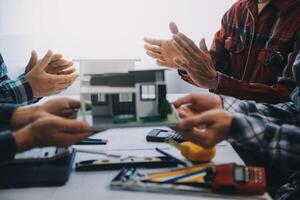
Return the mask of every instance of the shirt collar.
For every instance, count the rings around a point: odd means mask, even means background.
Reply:
[[[271,2],[270,3],[274,5],[280,12],[284,12],[293,4],[298,1],[300,0],[271,0]],[[248,6],[252,4],[253,6],[253,4],[257,4],[258,0],[248,0]]]

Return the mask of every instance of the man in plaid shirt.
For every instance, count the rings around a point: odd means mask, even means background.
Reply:
[[[300,79],[300,50],[293,66],[294,78],[297,84],[296,88],[291,95],[292,102],[277,104],[260,104],[253,101],[246,101],[226,96],[220,96],[213,94],[192,94],[177,100],[174,103],[182,119],[179,124],[178,132],[188,139],[204,147],[210,147],[225,139],[226,139],[236,146],[239,147],[252,155],[254,159],[262,160],[271,170],[277,169],[282,172],[276,175],[273,170],[268,178],[273,179],[277,178],[282,179],[286,177],[283,173],[289,175],[300,170]],[[298,175],[296,181],[299,184],[294,187],[300,189],[300,175]],[[291,185],[284,187],[292,192]],[[280,191],[284,195],[284,188]],[[267,183],[272,186],[272,181]],[[298,194],[300,198],[300,192]]]
[[[50,50],[41,61],[39,60],[35,51],[33,51],[29,62],[25,70],[25,73],[18,77],[17,79],[13,80],[9,78],[7,68],[0,53],[0,103],[8,103],[20,105],[25,105],[30,104],[35,102],[42,97],[51,95],[56,94],[66,89],[74,82],[78,75],[76,74],[75,69],[72,62],[69,61],[62,58],[62,55],[58,54],[53,54]]]
[[[215,35],[210,51],[207,50],[204,39],[200,40],[200,45],[195,45],[193,41],[178,31],[177,27],[173,22],[169,25],[174,37],[170,40],[158,40],[149,38],[145,38],[147,54],[156,59],[158,64],[173,68],[178,69],[182,79],[197,86],[209,89],[216,94],[221,94],[235,97],[241,99],[254,100],[258,102],[278,103],[289,101],[289,95],[295,86],[292,76],[292,71],[291,67],[297,53],[295,46],[297,38],[297,34],[300,30],[300,19],[299,15],[300,5],[300,0],[238,0],[225,14],[222,20],[221,28]]]

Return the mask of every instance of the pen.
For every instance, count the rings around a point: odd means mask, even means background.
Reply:
[[[184,166],[184,167],[188,167],[188,164],[185,162],[179,159],[164,151],[159,148],[155,148],[156,150],[157,151],[165,156],[166,156],[176,161],[180,164]]]
[[[96,139],[88,138],[88,139],[81,141],[75,144],[78,145],[103,145],[107,144],[108,140],[102,139]]]

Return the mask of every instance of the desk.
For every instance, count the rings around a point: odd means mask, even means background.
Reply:
[[[148,200],[179,200],[220,199],[224,199],[224,197],[207,197],[195,196],[167,194],[125,191],[117,191],[109,189],[109,184],[119,171],[104,171],[82,172],[77,172],[73,171],[69,180],[63,187],[56,187],[13,189],[0,190],[0,200],[7,200],[81,200]],[[159,154],[153,149],[156,147],[164,148],[169,152],[179,157],[179,151],[167,144],[161,143],[150,143],[146,142],[145,136],[152,128],[129,128],[127,129],[113,129],[105,131],[94,136],[96,138],[104,138],[109,140],[108,145],[92,146],[75,146],[75,148],[82,148],[98,150],[105,150],[111,153],[115,153],[129,155],[158,156]],[[223,142],[217,145],[217,154],[214,160],[216,164],[228,162],[235,162],[239,164],[243,164],[243,162],[228,142]],[[94,155],[83,153],[77,153],[76,158],[76,162],[83,160],[98,158],[99,159],[104,157],[100,155]],[[266,193],[265,195],[255,198],[254,197],[244,198],[245,199],[271,199]]]

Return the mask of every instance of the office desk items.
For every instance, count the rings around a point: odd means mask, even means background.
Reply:
[[[156,148],[156,152],[157,151],[163,155],[170,158],[172,161],[172,159],[180,164],[185,167],[189,166],[187,163],[175,157],[170,154],[159,148]]]
[[[108,187],[111,181],[121,170],[105,171],[76,172],[73,165],[73,170],[67,183],[62,187],[47,187],[19,189],[0,189],[0,199],[6,200],[7,199],[12,200],[16,199],[27,200],[53,200],[66,199],[79,200],[86,199],[90,200],[109,199],[144,200],[200,200],[213,199],[215,200],[234,199],[236,195],[227,195],[212,193],[197,193],[188,196],[182,193],[171,192],[167,194],[165,193],[157,193],[153,194],[145,192],[133,192],[118,190],[112,190]],[[75,145],[74,148],[105,152],[109,154],[119,154],[119,158],[123,155],[152,157],[161,156],[154,148],[157,147],[181,159],[180,152],[176,149],[171,147],[169,144],[148,142],[145,140],[147,133],[153,128],[149,127],[141,127],[143,128],[112,129],[99,133],[91,138],[104,138],[109,140],[108,145],[87,145],[89,146]],[[244,163],[239,156],[228,142],[224,141],[216,146],[218,152],[212,162],[217,164],[233,162],[243,165]],[[76,152],[75,163],[87,160],[102,159],[106,159],[106,156],[98,154],[84,153]],[[260,200],[264,199],[272,200],[267,193],[260,196],[239,196],[238,200]],[[140,168],[137,172],[150,173],[161,171],[168,171],[170,168],[144,169]],[[179,97],[179,95],[168,95],[169,100],[173,101]],[[59,98],[57,97],[48,97],[40,100],[44,102],[50,99]],[[67,96],[77,99],[79,99],[79,96]],[[154,127],[163,129],[165,127]]]
[[[75,156],[75,152],[73,149],[69,149],[67,154],[65,153],[61,156],[57,157],[54,159],[42,158],[38,157],[36,158],[28,157],[28,162],[24,157],[18,161],[12,161],[0,166],[0,187],[3,188],[24,187],[43,186],[57,186],[64,185],[67,181],[71,172]]]
[[[189,141],[187,141],[180,143],[177,142],[171,138],[167,138],[166,141],[168,143],[176,148],[180,150],[181,154],[188,160],[189,160],[193,162],[206,162],[210,161],[215,157],[216,153],[216,148],[215,146],[211,148],[204,148],[200,146]]]
[[[76,145],[103,145],[107,144],[108,140],[104,139],[98,139],[88,138],[88,139],[81,141],[75,144]]]
[[[169,130],[159,129],[153,129],[147,134],[146,139],[149,142],[166,142],[164,141],[168,138],[170,138],[174,140],[179,143],[185,141],[182,136],[173,131]]]
[[[175,167],[179,164],[178,161],[173,159],[169,157],[134,157],[132,158],[114,158],[99,160],[93,160],[83,161],[76,163],[75,167],[76,171],[84,171],[105,170],[112,170],[121,169],[125,167],[146,168],[152,168],[171,167]]]
[[[266,189],[265,172],[263,168],[259,167],[237,165],[233,163],[216,165],[209,163],[188,168],[169,170],[165,172],[162,172],[146,174],[133,168],[123,169],[112,181],[110,185],[112,189],[135,190],[158,192],[201,193],[222,193],[227,194],[250,195],[259,195],[264,194]]]

